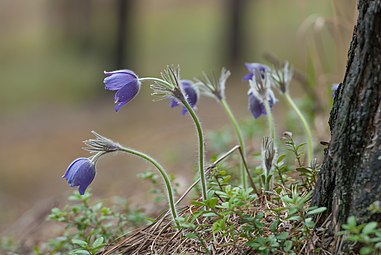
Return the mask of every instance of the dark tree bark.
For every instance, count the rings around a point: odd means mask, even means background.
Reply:
[[[346,222],[348,216],[355,215],[360,223],[373,220],[381,222],[381,214],[371,214],[367,209],[374,201],[381,201],[381,111],[380,106],[381,92],[380,88],[381,80],[381,0],[360,0],[358,4],[359,15],[348,54],[348,59],[345,77],[336,94],[332,111],[331,111],[329,123],[331,131],[331,141],[329,146],[326,150],[324,159],[314,194],[312,204],[319,206],[326,206],[328,209],[322,220],[330,219],[330,228],[328,232],[333,238],[333,244],[334,254],[348,254],[349,246],[341,242],[339,237],[335,236],[341,225]]]

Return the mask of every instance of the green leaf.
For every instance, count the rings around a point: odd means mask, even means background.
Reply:
[[[278,164],[283,161],[286,156],[287,155],[283,154],[279,156],[277,160],[277,164]]]
[[[291,250],[293,243],[292,241],[288,240],[286,240],[284,244],[284,250],[285,252],[289,252]]]
[[[69,252],[69,255],[90,255],[90,252],[86,250],[76,249],[77,250],[73,250]]]
[[[96,239],[92,245],[93,250],[94,249],[98,249],[104,246],[104,238],[102,237],[100,237]]]
[[[305,219],[305,226],[311,229],[315,227],[315,223],[313,222],[312,218],[309,218]]]
[[[360,250],[360,254],[363,255],[371,254],[373,251],[374,250],[370,247],[364,246],[366,247],[362,247]]]
[[[350,227],[355,227],[357,225],[356,218],[354,216],[350,216],[349,218],[348,216],[347,223],[349,226]]]
[[[327,208],[325,207],[321,207],[317,208],[307,212],[307,216],[308,215],[318,214],[323,212],[327,210]]]
[[[276,238],[279,240],[286,240],[287,239],[289,235],[288,232],[283,232],[279,234]]]
[[[204,206],[205,204],[201,202],[196,201],[192,201],[191,204],[197,206]]]
[[[247,244],[246,245],[255,249],[259,248],[259,247],[263,245],[261,244],[256,241],[249,241],[245,243]]]
[[[214,197],[209,199],[208,199],[203,202],[207,205],[205,206],[208,206],[210,208],[214,209],[216,205],[218,202],[218,198]]]
[[[205,217],[214,217],[218,215],[212,212],[207,212],[202,215]]]
[[[82,240],[77,239],[73,239],[72,242],[72,243],[77,245],[81,247],[82,248],[86,248],[88,247],[88,243]]]
[[[377,226],[377,222],[368,222],[370,223],[366,224],[362,231],[363,234],[367,234],[367,235],[372,233],[373,231]]]
[[[304,173],[311,173],[311,170],[307,168],[303,167],[299,167],[301,168],[296,168],[296,171]]]
[[[270,226],[271,227],[269,227],[272,232],[275,233],[277,230],[279,224],[279,220],[275,220]]]
[[[191,239],[193,239],[197,237],[198,236],[194,233],[186,233],[185,237]]]
[[[293,216],[286,218],[291,221],[300,221],[301,219],[301,217],[297,215]]]

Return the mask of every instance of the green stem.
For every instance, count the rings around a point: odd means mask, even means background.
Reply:
[[[190,114],[196,127],[198,138],[199,147],[198,148],[199,156],[199,160],[198,164],[201,182],[200,181],[201,186],[201,190],[203,199],[204,202],[207,198],[207,185],[205,172],[204,165],[204,139],[202,130],[200,122],[192,107],[191,107],[187,101],[188,100],[183,100],[183,104],[186,108]]]
[[[160,173],[165,183],[165,185],[167,190],[168,200],[171,212],[173,219],[174,220],[177,227],[180,228],[180,225],[177,219],[178,215],[175,206],[173,195],[173,191],[169,176],[167,174],[164,168],[154,159],[146,154],[133,149],[120,146],[119,150],[139,157],[146,160],[156,167],[156,168]]]
[[[168,87],[172,89],[173,87],[174,86],[170,83],[162,79],[153,77],[145,77],[143,78],[139,78],[138,80],[142,82],[143,81],[151,80],[154,81],[160,82],[164,84],[168,85]]]
[[[234,116],[226,100],[225,99],[221,99],[220,101],[233,126],[235,130],[238,141],[244,158],[246,157],[244,140],[243,139],[242,133],[239,126],[237,121]],[[243,161],[245,159],[242,159],[240,164],[241,172],[242,186],[245,190],[247,187],[247,175],[245,169],[245,167]]]
[[[307,155],[308,165],[311,164],[311,163],[313,159],[313,146],[311,130],[306,120],[303,115],[298,108],[288,93],[284,93],[284,94],[288,102],[294,110],[300,119],[302,123],[306,133],[307,139]]]
[[[271,137],[275,145],[275,130],[273,118],[272,112],[269,104],[268,100],[263,100],[263,104],[264,104],[267,115],[269,130],[269,137]]]

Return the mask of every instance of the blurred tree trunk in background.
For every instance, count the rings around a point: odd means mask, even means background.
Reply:
[[[51,13],[52,13],[53,24],[57,21],[58,27],[62,26],[61,30],[63,34],[63,38],[66,43],[74,43],[74,46],[78,48],[82,53],[88,53],[91,49],[93,45],[92,44],[91,24],[92,20],[92,0],[61,0],[59,1],[50,3],[52,9]]]
[[[133,22],[132,18],[133,0],[117,0],[116,8],[117,14],[117,27],[115,59],[115,69],[123,69],[132,64],[130,61],[131,57],[132,27]]]
[[[241,62],[242,54],[243,46],[242,48],[243,38],[242,30],[243,28],[243,15],[245,8],[244,9],[246,0],[228,0],[228,6],[227,15],[228,19],[227,40],[227,60],[229,65],[233,65],[237,64]]]
[[[315,190],[312,203],[318,206],[324,206],[328,208],[320,223],[329,218],[330,222],[328,232],[333,238],[333,254],[349,254],[349,245],[341,242],[339,237],[334,236],[340,229],[341,225],[346,222],[348,216],[354,215],[360,223],[374,220],[381,223],[381,214],[371,214],[367,208],[376,201],[381,201],[381,110],[380,106],[381,92],[381,0],[359,0],[358,5],[359,15],[348,54],[348,61],[344,80],[336,93],[333,108],[330,115],[329,123],[331,131],[331,137],[330,146],[326,149],[324,159]]]

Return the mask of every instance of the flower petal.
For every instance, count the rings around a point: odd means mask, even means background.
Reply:
[[[86,189],[94,179],[96,173],[95,168],[95,164],[87,158],[79,158],[75,160],[69,165],[69,166],[63,177],[67,180],[68,184],[72,187],[76,187],[79,186],[79,191],[81,195],[83,195]]]
[[[245,63],[245,65],[248,70],[251,74],[248,74],[243,77],[243,80],[251,80],[253,79],[253,75],[255,72],[255,70],[259,70],[263,77],[261,78],[264,78],[264,76],[263,74],[268,71],[270,71],[270,68],[268,66],[258,63]]]
[[[252,80],[253,78],[253,73],[249,73],[245,75],[242,79],[243,80]]]
[[[181,114],[184,115],[188,112],[187,108],[184,106],[182,109]]]
[[[181,80],[181,85],[186,97],[187,102],[189,103],[192,108],[197,104],[198,98],[198,94],[191,81],[185,80]]]
[[[77,172],[79,168],[84,162],[88,160],[87,158],[79,158],[75,160],[70,164],[65,173],[62,177],[66,179],[70,185],[72,183],[73,177]]]
[[[266,115],[266,110],[264,105],[252,92],[250,93],[249,94],[249,109],[254,117],[255,118],[259,118],[262,114],[265,115]]]
[[[105,88],[106,90],[110,90],[112,91],[121,89],[121,88],[127,84],[132,81],[137,81],[137,76],[132,71],[126,70],[120,70],[122,71],[106,72],[104,73],[109,76],[104,79]]]
[[[173,108],[179,105],[179,103],[176,99],[172,99],[170,102],[170,107]]]
[[[136,80],[132,80],[127,84],[117,91],[114,97],[114,100],[117,104],[115,108],[117,112],[120,108],[120,107],[126,104],[132,100],[138,93],[140,89],[140,83]]]

